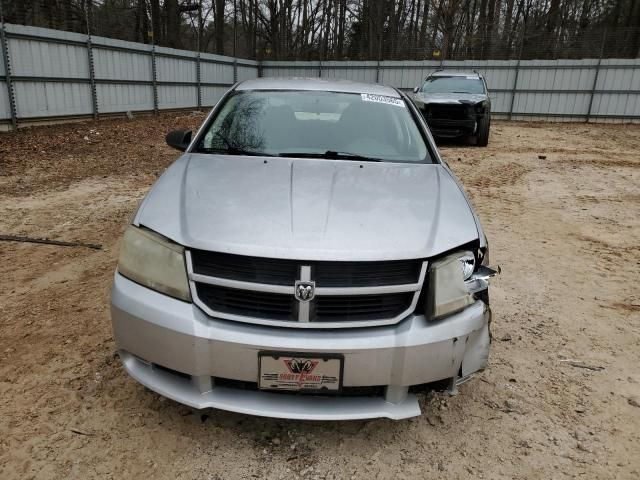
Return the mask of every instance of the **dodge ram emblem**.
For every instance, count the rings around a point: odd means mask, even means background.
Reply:
[[[303,281],[296,281],[295,286],[295,296],[298,301],[305,302],[310,301],[314,298],[315,292],[315,282]]]
[[[289,371],[292,373],[300,374],[301,373],[310,374],[315,368],[319,361],[315,361],[307,359],[302,359],[292,358],[284,361]]]

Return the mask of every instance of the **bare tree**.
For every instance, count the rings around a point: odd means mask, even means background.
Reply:
[[[238,54],[251,58],[294,59],[391,59],[468,58],[485,59],[581,57],[599,56],[637,57],[640,53],[640,0],[234,0],[217,0],[2,0],[6,22],[39,26],[85,33],[88,27],[93,34],[142,42],[154,41],[158,45],[227,54],[232,53],[235,33]],[[86,22],[89,10],[91,21]]]

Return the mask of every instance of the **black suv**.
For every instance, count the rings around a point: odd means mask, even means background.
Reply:
[[[442,138],[475,138],[477,146],[487,146],[489,137],[491,104],[484,77],[478,73],[449,72],[441,70],[429,75],[425,80],[422,86],[414,89],[414,101],[422,113],[433,135]]]

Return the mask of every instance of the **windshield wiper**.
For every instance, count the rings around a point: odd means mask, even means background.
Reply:
[[[200,153],[219,153],[231,155],[258,156],[265,156],[272,157],[276,155],[258,151],[253,150],[249,150],[243,147],[235,145],[225,136],[219,132],[216,132],[214,135],[222,140],[227,148],[215,148],[199,147],[196,151]]]
[[[248,150],[243,148],[234,146],[223,148],[212,148],[200,147],[195,150],[195,153],[215,153],[227,155],[253,156],[266,157],[272,157],[277,156],[269,153],[252,150]]]
[[[277,154],[281,157],[304,158],[323,158],[337,160],[369,161],[374,162],[379,162],[383,161],[382,159],[373,157],[365,156],[353,153],[328,150],[324,152],[288,152]]]

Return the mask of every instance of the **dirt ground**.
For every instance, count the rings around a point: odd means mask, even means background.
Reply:
[[[384,420],[326,423],[274,420],[215,411],[203,416],[143,388],[125,374],[115,354],[107,305],[120,234],[142,196],[177,154],[164,145],[164,134],[173,127],[197,127],[202,114],[178,114],[32,128],[0,135],[0,234],[28,235],[103,244],[103,250],[0,242],[0,475],[1,479],[96,478],[220,479],[251,478],[386,479],[443,478],[530,479],[636,479],[640,477],[640,163],[640,126],[608,125],[495,123],[489,147],[442,146],[444,156],[470,193],[490,240],[492,263],[502,265],[503,273],[493,285],[494,337],[489,368],[462,388],[458,397],[432,393],[421,398],[424,415],[407,421]]]

